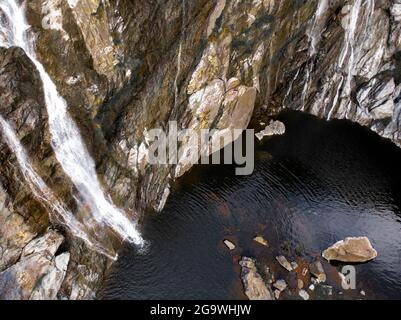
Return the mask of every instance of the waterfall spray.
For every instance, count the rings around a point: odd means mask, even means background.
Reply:
[[[18,4],[16,0],[0,0],[0,9],[4,15],[0,25],[0,46],[8,47],[13,46],[21,47],[34,64],[38,71],[42,80],[45,99],[53,148],[58,161],[77,189],[81,199],[79,204],[89,206],[94,220],[100,225],[107,225],[122,238],[134,243],[139,246],[143,246],[144,242],[136,227],[136,223],[131,222],[122,211],[117,208],[103,190],[97,176],[94,161],[90,156],[77,127],[67,111],[67,103],[59,94],[55,85],[43,66],[36,57],[33,38],[28,36],[27,32],[30,28],[25,18],[24,5]]]

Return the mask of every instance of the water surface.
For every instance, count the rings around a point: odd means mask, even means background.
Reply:
[[[131,246],[125,247],[107,279],[103,295],[107,299],[244,299],[239,273],[238,261],[242,255],[254,257],[273,270],[278,278],[285,278],[288,273],[273,260],[278,253],[301,263],[307,263],[320,256],[322,250],[335,242],[348,236],[367,235],[378,252],[378,257],[372,262],[356,265],[357,277],[357,290],[343,292],[338,285],[336,271],[341,265],[331,267],[328,263],[324,263],[328,277],[328,284],[336,286],[332,298],[401,298],[401,168],[401,149],[359,126],[348,122],[335,120],[328,122],[297,112],[284,112],[279,117],[286,125],[287,131],[285,135],[264,140],[256,149],[255,172],[250,176],[235,176],[232,166],[197,166],[175,184],[170,198],[161,214],[147,216],[143,226],[143,237],[151,243],[146,254],[139,253]],[[252,241],[255,235],[263,235],[269,243],[268,249]],[[238,246],[230,253],[222,243],[222,239],[230,239]],[[365,297],[359,294],[360,290],[367,292]]]

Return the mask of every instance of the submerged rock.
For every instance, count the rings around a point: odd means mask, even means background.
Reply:
[[[304,286],[304,282],[300,279],[298,279],[298,289],[302,289]]]
[[[256,137],[260,140],[261,140],[266,136],[282,135],[285,134],[286,129],[284,124],[281,122],[277,120],[275,121],[271,121],[269,125],[265,127],[265,129],[255,134]]]
[[[348,237],[343,240],[339,241],[324,251],[323,251],[322,255],[326,260],[331,261],[339,261],[344,262],[359,263],[366,262],[373,259],[377,257],[377,252],[372,246],[368,238],[366,237]]]
[[[264,282],[260,274],[258,273],[254,259],[247,257],[243,257],[239,263],[242,268],[241,271],[241,277],[242,281],[245,291],[245,293],[250,300],[274,300],[273,295],[271,291]]]
[[[288,287],[292,290],[296,290],[298,287],[298,276],[296,272],[292,271],[288,273],[287,279]]]

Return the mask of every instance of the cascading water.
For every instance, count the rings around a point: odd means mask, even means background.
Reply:
[[[21,144],[14,131],[5,119],[0,114],[0,127],[5,141],[16,157],[22,174],[30,187],[36,198],[40,199],[47,206],[51,209],[55,216],[52,215],[58,222],[68,227],[73,235],[81,239],[91,248],[114,260],[117,258],[117,255],[112,253],[94,240],[90,238],[85,229],[86,229],[63,204],[62,204],[48,187],[42,179],[35,171],[28,157],[24,148]]]
[[[310,40],[310,43],[309,56],[312,56],[317,53],[317,47],[319,42],[321,38],[322,31],[325,25],[324,16],[326,12],[329,7],[329,3],[328,0],[320,0],[317,7],[313,20],[310,30],[308,30],[308,36]]]
[[[143,247],[144,242],[136,228],[136,224],[130,221],[123,212],[114,206],[112,202],[102,189],[95,170],[95,165],[83,142],[77,127],[67,112],[67,103],[58,93],[56,86],[47,73],[43,65],[37,60],[32,37],[26,35],[30,27],[26,21],[23,4],[19,4],[16,0],[0,0],[0,9],[3,14],[3,18],[0,25],[0,46],[8,47],[13,46],[21,47],[36,66],[42,80],[53,148],[57,159],[79,192],[81,205],[89,206],[95,221],[100,224],[105,224],[114,230],[122,238]],[[36,184],[36,180],[35,185],[43,187],[42,183]],[[1,124],[7,124],[3,120]]]
[[[335,88],[332,95],[325,100],[318,99],[316,103],[321,104],[322,102],[328,105],[327,120],[331,119],[339,103],[349,103],[351,98],[351,89],[352,79],[354,75],[359,53],[363,51],[361,47],[365,43],[364,38],[368,36],[369,25],[375,9],[375,2],[372,0],[353,0],[343,6],[341,14],[343,18],[341,22],[344,33],[344,39],[341,45],[339,53],[335,63],[335,74],[326,81],[331,83],[330,87]],[[313,110],[317,105],[307,106],[306,101],[309,94],[310,85],[312,80],[314,64],[314,58],[318,52],[319,44],[322,38],[322,33],[326,25],[329,13],[334,3],[327,0],[319,0],[317,4],[316,10],[306,34],[309,40],[309,51],[308,49],[309,60],[305,69],[304,83],[301,98],[301,104],[300,109],[304,111],[306,107]],[[332,90],[328,87],[324,87],[320,93],[320,97],[325,97],[327,93]],[[290,83],[288,90],[292,91],[292,83]],[[291,93],[288,91],[286,97]],[[358,31],[363,29],[363,32]]]
[[[322,31],[325,23],[324,18],[326,12],[329,6],[328,0],[320,0],[317,7],[315,14],[313,18],[312,23],[310,28],[307,32],[307,37],[308,35],[310,45],[309,50],[309,58],[313,57],[317,52],[317,47],[321,38]],[[302,94],[302,106],[301,110],[303,110],[305,106],[305,101],[308,90],[309,89],[311,72],[312,72],[313,62],[311,61],[306,68],[305,82]]]
[[[364,2],[361,0],[355,0],[351,6],[346,23],[342,25],[345,30],[344,42],[342,46],[337,64],[337,68],[347,75],[340,74],[335,96],[332,103],[331,108],[328,114],[327,120],[330,120],[337,104],[340,98],[340,91],[342,87],[341,98],[349,98],[351,91],[351,84],[355,61],[355,49],[357,24],[359,20],[365,27],[361,29],[367,29],[370,19],[370,17],[374,10],[374,1],[368,0]],[[365,19],[361,20],[360,16],[362,5],[368,6],[365,9]]]

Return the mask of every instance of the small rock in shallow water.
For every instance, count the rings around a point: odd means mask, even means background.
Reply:
[[[262,245],[267,247],[268,246],[268,242],[261,236],[256,236],[253,240],[258,243]]]
[[[297,262],[293,261],[292,263],[291,261],[291,266],[293,270],[297,269],[298,267],[298,266]]]
[[[361,290],[360,293],[361,295],[365,296],[366,295],[365,291]]]
[[[280,291],[280,292],[285,290],[287,286],[286,282],[284,281],[286,280],[278,280],[273,284],[273,288],[274,287]]]
[[[310,298],[308,293],[304,290],[300,290],[299,293],[298,293],[301,298],[305,300],[309,300],[309,298]]]
[[[309,290],[314,291],[315,290],[315,286],[316,285],[312,284],[309,286]]]
[[[280,264],[280,265],[288,271],[292,271],[293,269],[291,265],[288,261],[284,256],[277,256],[276,259]]]
[[[223,241],[225,245],[226,245],[229,250],[234,250],[235,248],[234,242],[233,244],[231,241],[230,241],[226,239]]]
[[[331,261],[336,261],[357,263],[366,262],[373,259],[377,257],[377,252],[372,246],[368,238],[366,237],[348,237],[344,240],[339,241],[324,251],[323,251],[322,255],[326,260]]]
[[[324,270],[322,265],[320,261],[316,261],[311,264],[310,265],[309,269],[311,274],[315,277],[319,283],[325,282],[327,278]]]
[[[276,300],[278,300],[280,296],[281,291],[277,289],[275,290],[274,291],[274,295]]]

